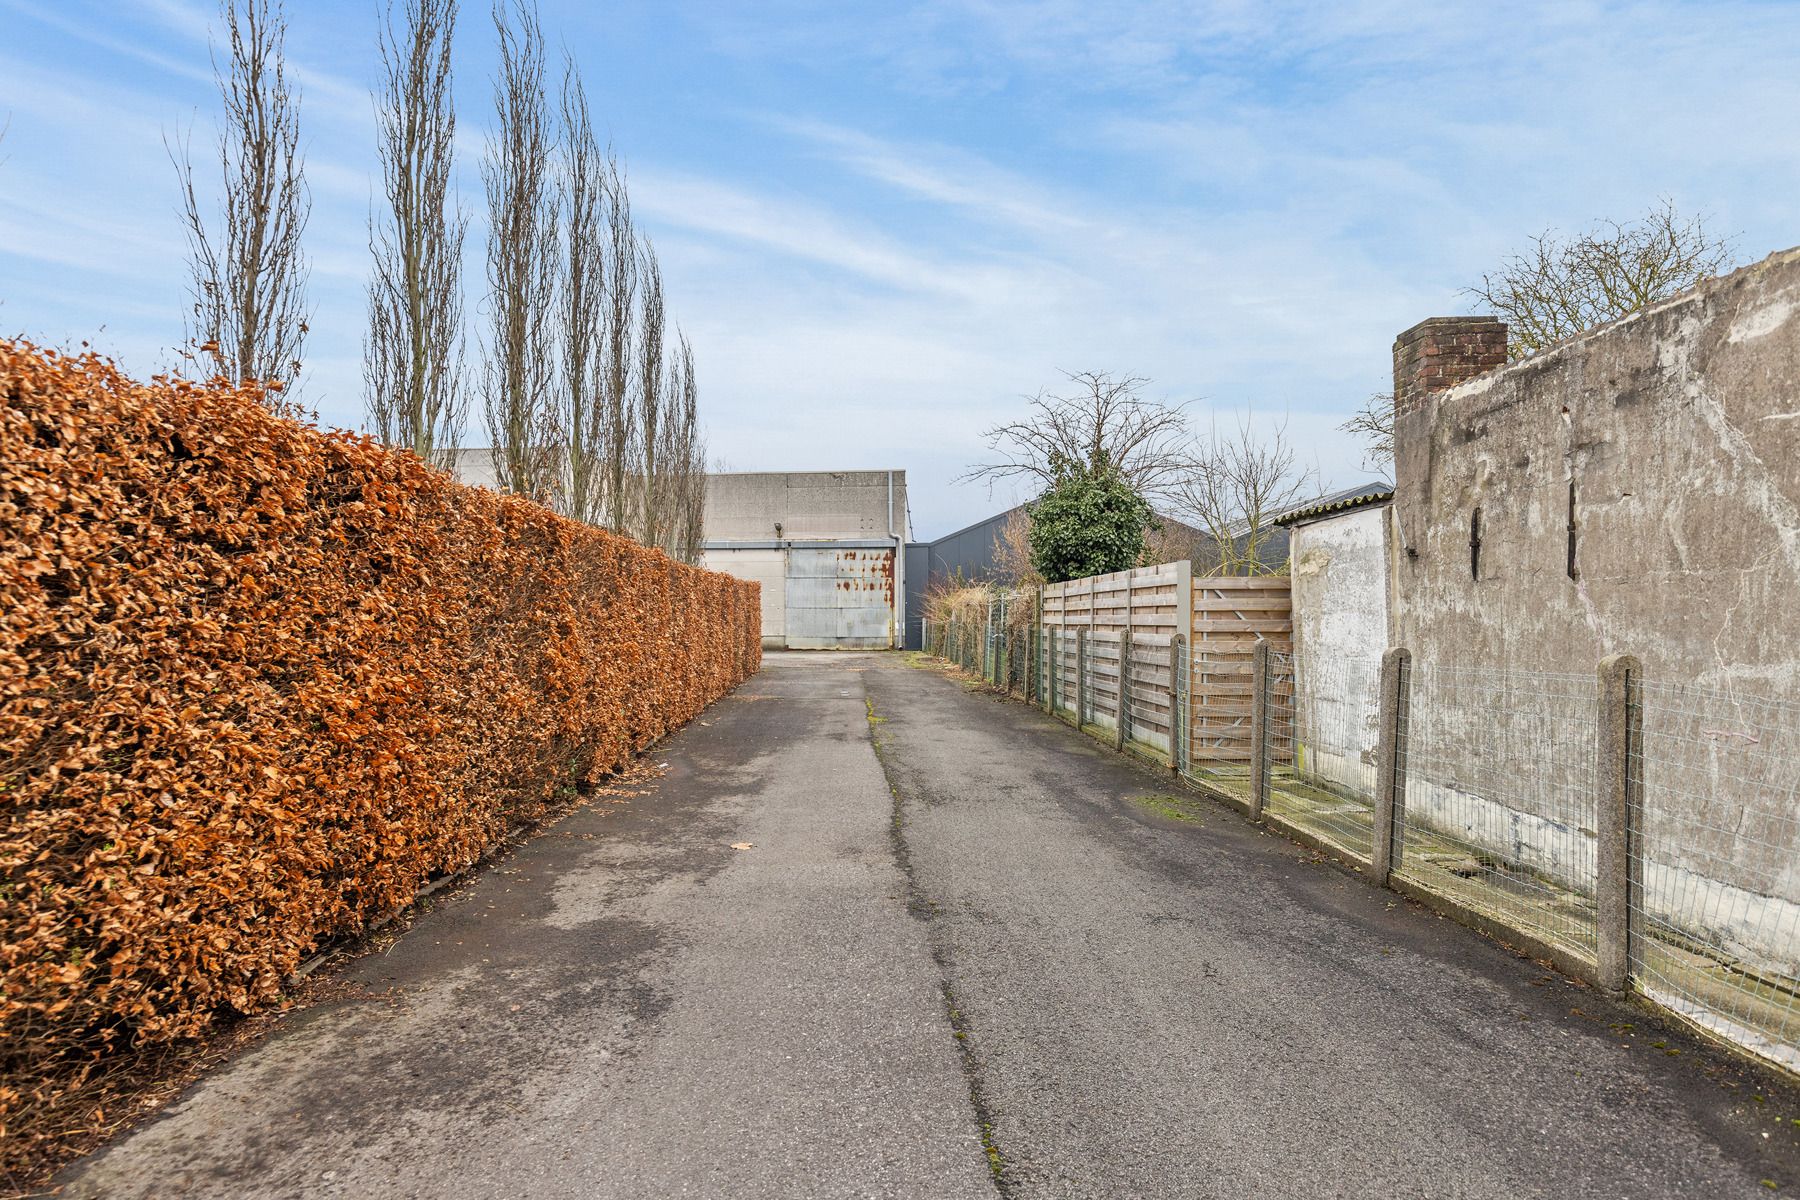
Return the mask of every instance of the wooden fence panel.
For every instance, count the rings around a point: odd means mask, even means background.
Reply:
[[[1247,770],[1251,759],[1252,662],[1256,642],[1268,641],[1276,652],[1292,652],[1291,590],[1287,576],[1192,578],[1190,564],[1179,562],[1046,585],[1040,621],[1046,637],[1054,630],[1058,643],[1058,707],[1101,729],[1114,730],[1122,669],[1125,677],[1128,738],[1166,754],[1176,716],[1169,686],[1171,645],[1176,634],[1187,634],[1189,651],[1189,761],[1196,770]],[[1291,705],[1292,680],[1279,678],[1270,692],[1272,707]],[[1077,635],[1085,635],[1088,647],[1084,689],[1076,657]],[[1292,748],[1284,740],[1270,746],[1276,761],[1287,761]]]
[[[1253,690],[1252,667],[1255,643],[1266,639],[1277,652],[1291,653],[1292,639],[1290,580],[1285,576],[1213,577],[1192,580],[1190,638],[1190,760],[1195,770],[1247,770],[1252,756],[1251,726]],[[1291,702],[1291,682],[1282,682],[1288,697],[1271,695],[1271,706]],[[1285,758],[1283,747],[1271,747],[1278,760]]]
[[[1115,729],[1122,664],[1126,676],[1127,728],[1129,739],[1166,754],[1173,722],[1168,663],[1169,645],[1191,619],[1189,594],[1191,564],[1175,562],[1047,585],[1044,589],[1041,620],[1044,631],[1055,630],[1059,643],[1066,644],[1066,656],[1058,665],[1067,671],[1062,708],[1072,712],[1076,703],[1075,635],[1085,630],[1089,646],[1087,684],[1083,717],[1087,723],[1109,730]]]

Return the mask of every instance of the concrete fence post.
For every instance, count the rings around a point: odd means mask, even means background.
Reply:
[[[1115,720],[1114,749],[1123,751],[1127,740],[1129,669],[1129,659],[1131,648],[1131,636],[1128,628],[1119,634],[1118,671]]]
[[[1641,809],[1641,779],[1632,764],[1633,755],[1641,753],[1642,717],[1639,690],[1642,667],[1637,657],[1622,654],[1605,657],[1598,665],[1598,728],[1595,776],[1597,810],[1596,881],[1597,983],[1613,992],[1624,991],[1630,984],[1635,935],[1632,905],[1639,888],[1636,818]]]
[[[1388,650],[1383,656],[1380,682],[1378,759],[1371,859],[1371,879],[1378,886],[1386,886],[1400,861],[1398,850],[1399,832],[1403,820],[1406,779],[1405,763],[1410,684],[1410,651],[1397,647]]]
[[[1057,629],[1046,626],[1043,633],[1045,656],[1045,712],[1056,715],[1058,703],[1059,669],[1057,660],[1058,656],[1058,644]]]
[[[1185,638],[1179,633],[1171,639],[1169,688],[1170,706],[1169,731],[1169,769],[1179,774],[1181,767],[1181,748],[1183,739],[1186,735],[1186,715],[1183,694],[1185,670]]]
[[[1267,640],[1257,640],[1252,657],[1250,806],[1249,818],[1259,822],[1267,799],[1269,754],[1268,701],[1270,670],[1269,661],[1270,645]]]
[[[1027,702],[1036,704],[1038,693],[1035,689],[1038,658],[1037,653],[1038,626],[1034,622],[1027,625],[1025,630],[1022,650],[1024,657],[1021,684],[1023,695]]]
[[[1034,701],[1042,690],[1045,665],[1040,658],[1044,651],[1043,600],[1043,587],[1033,589],[1029,646],[1030,658],[1027,667],[1027,691]]]
[[[1001,602],[1000,644],[1002,648],[1002,657],[999,669],[1003,690],[1009,695],[1014,691],[1014,670],[1017,660],[1017,655],[1015,651],[1009,599],[1003,595]]]
[[[992,649],[990,660],[990,683],[1000,688],[1006,657],[1006,605],[1003,595],[990,606],[990,623],[992,627],[989,638]],[[997,611],[997,625],[994,618]]]
[[[989,606],[985,635],[986,653],[984,661],[984,677],[986,682],[992,686],[997,684],[1000,652],[998,639],[996,635],[999,627],[996,617],[997,600],[991,600]]]
[[[1086,699],[1089,681],[1090,665],[1088,659],[1089,641],[1087,629],[1083,628],[1076,631],[1076,644],[1077,672],[1075,702],[1075,725],[1080,728],[1087,722]]]

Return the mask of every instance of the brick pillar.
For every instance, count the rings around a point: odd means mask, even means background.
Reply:
[[[1429,393],[1448,389],[1487,371],[1505,365],[1507,358],[1507,326],[1495,317],[1435,317],[1421,322],[1399,335],[1393,346],[1393,373],[1396,416],[1415,410]]]

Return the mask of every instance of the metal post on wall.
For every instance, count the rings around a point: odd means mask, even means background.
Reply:
[[[1612,655],[1598,665],[1598,730],[1595,777],[1597,808],[1596,883],[1597,983],[1615,993],[1628,988],[1639,932],[1634,928],[1633,901],[1641,886],[1641,861],[1637,851],[1636,814],[1641,811],[1641,778],[1631,763],[1642,747],[1641,662],[1632,655]]]
[[[1268,793],[1269,742],[1268,701],[1270,668],[1269,663],[1270,646],[1268,640],[1260,639],[1255,643],[1252,658],[1250,806],[1250,819],[1260,821]]]
[[[1378,758],[1370,878],[1378,886],[1386,886],[1401,860],[1399,831],[1403,820],[1406,779],[1405,749],[1407,736],[1410,683],[1410,651],[1396,646],[1383,655],[1380,681]]]

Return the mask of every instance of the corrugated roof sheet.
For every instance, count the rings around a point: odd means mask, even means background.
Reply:
[[[1393,485],[1377,481],[1367,483],[1319,497],[1283,514],[1273,522],[1278,525],[1290,525],[1329,514],[1389,501],[1394,493]]]

